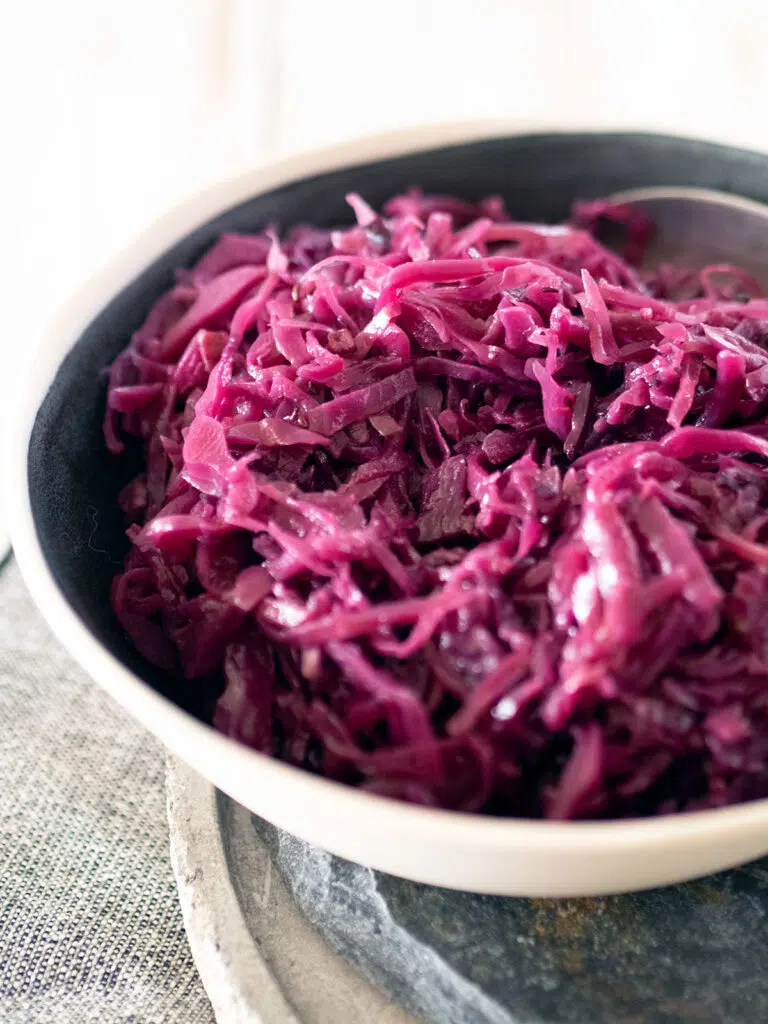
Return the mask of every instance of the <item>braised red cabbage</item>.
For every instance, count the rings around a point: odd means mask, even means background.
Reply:
[[[570,224],[551,226],[511,221],[498,198],[475,203],[413,192],[390,200],[380,214],[358,196],[348,196],[357,224],[332,230],[298,226],[285,234],[225,235],[159,300],[110,370],[104,433],[111,453],[141,447],[144,470],[120,495],[132,546],[111,593],[115,613],[143,656],[198,688],[219,683],[215,727],[262,752],[374,793],[447,809],[562,819],[631,816],[713,807],[768,795],[768,300],[748,275],[734,267],[637,269],[651,226],[631,210],[602,202],[577,204]],[[623,255],[605,248],[595,236],[607,220],[625,232]]]

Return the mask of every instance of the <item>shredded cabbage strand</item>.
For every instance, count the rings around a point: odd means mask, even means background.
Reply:
[[[111,589],[114,612],[142,655],[197,687],[218,685],[215,726],[259,751],[380,795],[456,810],[564,819],[633,816],[712,807],[768,795],[768,300],[750,276],[734,267],[637,269],[653,228],[634,211],[603,201],[577,204],[571,223],[555,226],[514,222],[496,197],[473,203],[411,191],[375,211],[360,196],[348,196],[356,225],[222,236],[191,270],[182,270],[110,369],[103,433],[113,454],[141,447],[144,469],[119,496],[128,521],[129,554]],[[625,232],[624,255],[607,249],[596,237],[607,221]]]

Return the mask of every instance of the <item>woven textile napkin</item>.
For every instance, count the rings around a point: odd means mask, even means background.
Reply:
[[[0,958],[0,1022],[10,1024],[212,1024],[213,1016],[188,949],[170,865],[162,749],[71,662],[53,637],[28,596],[13,561],[0,572]]]

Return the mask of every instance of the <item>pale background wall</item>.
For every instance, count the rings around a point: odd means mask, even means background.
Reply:
[[[424,0],[27,0],[2,7],[0,18],[0,273],[6,298],[2,305],[2,351],[22,345],[30,323],[45,315],[77,281],[159,211],[196,187],[267,157],[373,131],[426,121],[499,116],[519,125],[644,126],[701,135],[768,149],[768,6],[760,0]]]

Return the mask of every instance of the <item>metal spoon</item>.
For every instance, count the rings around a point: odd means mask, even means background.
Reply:
[[[655,234],[646,254],[645,263],[650,266],[665,262],[672,262],[682,267],[698,269],[709,264],[729,263],[749,271],[768,293],[768,205],[741,197],[713,190],[682,187],[648,187],[622,191],[610,197],[613,201],[636,206],[649,216],[655,224]]]

